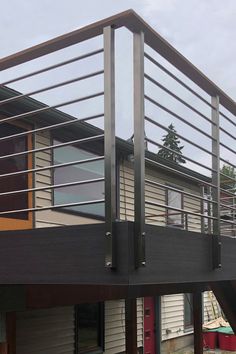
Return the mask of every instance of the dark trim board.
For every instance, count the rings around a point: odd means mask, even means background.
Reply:
[[[138,286],[122,285],[118,286],[112,285],[107,286],[103,285],[26,285],[25,288],[26,299],[25,303],[27,308],[47,308],[55,306],[73,305],[83,303],[103,302],[103,301],[143,297],[146,296],[156,296],[180,293],[188,292],[203,291],[209,290],[208,284],[198,283],[195,284],[183,284]]]
[[[0,232],[0,284],[70,284],[126,286],[148,286],[164,284],[193,283],[205,283],[229,280],[236,280],[236,243],[234,239],[226,237],[222,238],[222,269],[213,271],[212,264],[212,236],[194,233],[189,231],[146,225],[146,266],[135,270],[134,263],[134,224],[130,222],[117,222],[115,226],[116,234],[117,269],[113,271],[104,267],[105,253],[105,223],[91,225],[56,227],[28,230]]]

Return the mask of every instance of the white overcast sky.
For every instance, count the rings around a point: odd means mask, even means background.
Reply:
[[[99,1],[93,0],[59,0],[55,1],[49,0],[2,0],[0,16],[0,57],[4,57],[47,40],[122,11],[132,8],[142,17],[161,35],[222,89],[235,100],[236,92],[236,0],[104,0]],[[131,76],[132,68],[128,62],[132,54],[121,34],[119,49],[120,63],[117,68],[123,73],[117,75],[119,100],[118,109],[117,108],[119,120],[127,131],[126,139],[132,134],[132,126],[127,123],[128,119],[132,112],[131,104],[127,108],[126,101],[132,102],[132,95]],[[162,113],[155,113],[152,107],[149,114],[154,114],[166,126],[172,122],[172,118],[169,118]],[[187,130],[180,123],[177,127],[178,132],[187,134],[199,143],[198,135]],[[201,154],[196,155],[205,166],[211,162]],[[15,87],[23,92],[30,92],[33,86],[29,83],[25,88]],[[44,97],[40,96],[35,98],[48,103],[49,94]],[[195,154],[192,149],[188,149],[185,145],[185,152],[191,156]],[[177,104],[166,100],[166,102],[178,109]],[[159,141],[163,135],[163,131],[156,134]],[[179,113],[190,117],[189,113],[185,113],[181,108]],[[149,87],[151,93],[158,95],[153,88]],[[0,81],[1,83],[7,78],[2,74]],[[95,89],[95,85],[90,83],[88,87]],[[96,104],[89,107],[99,109]],[[80,114],[84,107],[79,106]],[[228,153],[224,158],[231,159]],[[76,115],[75,110],[69,113]],[[205,129],[203,121],[201,129]],[[148,129],[153,134],[152,127]],[[65,75],[73,74],[68,71]],[[194,116],[191,112],[191,116],[194,121]],[[79,66],[81,73],[83,67]],[[121,86],[125,81],[125,87]],[[53,97],[59,99],[59,95]],[[162,96],[158,98],[165,100]],[[199,120],[195,119],[198,125]]]
[[[0,16],[0,57],[2,57],[62,34],[121,11],[132,8],[136,11],[175,47],[194,64],[198,67],[233,98],[236,98],[236,6],[236,0],[113,0],[59,0],[55,1],[49,0],[2,0]]]

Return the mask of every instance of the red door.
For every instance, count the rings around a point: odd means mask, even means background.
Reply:
[[[151,297],[145,297],[144,300],[144,354],[154,354],[156,353],[155,342],[155,298]]]

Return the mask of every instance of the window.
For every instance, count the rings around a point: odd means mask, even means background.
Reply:
[[[187,330],[192,330],[193,326],[193,298],[192,294],[188,293],[187,293],[185,294],[184,295],[184,329]]]
[[[32,166],[32,159],[29,155],[25,154],[17,156],[13,155],[20,153],[32,148],[31,136],[29,133],[28,135],[24,135],[13,138],[0,141],[1,172],[0,173],[2,175],[7,175],[4,177],[0,177],[0,192],[4,195],[0,195],[0,212],[10,212],[28,208],[32,206],[32,193],[24,192],[14,194],[3,194],[32,188],[32,174],[28,173],[19,173],[33,167]],[[0,215],[1,219],[1,229],[11,229],[12,226],[15,229],[32,227],[32,213],[26,211],[22,212],[5,214]],[[3,123],[0,130],[0,138],[22,133],[27,129],[20,126]],[[9,155],[11,156],[4,158],[3,157]],[[12,221],[14,219],[14,224]]]
[[[104,305],[101,303],[95,303],[91,304],[81,304],[76,306],[76,353],[102,353],[104,348]]]
[[[100,181],[78,185],[75,182],[91,180],[104,177],[104,160],[98,160],[96,161],[71,165],[55,168],[54,173],[54,184],[56,185],[68,183],[74,183],[74,185],[54,189],[54,205],[66,204],[100,200],[104,199],[104,181]],[[64,146],[66,147],[54,148],[54,165],[59,165],[93,158],[99,156],[93,152],[73,146]],[[66,207],[62,210],[77,213],[88,214],[92,216],[104,217],[105,210],[103,202],[80,206],[78,205]],[[58,141],[54,141],[54,144],[58,144]]]
[[[182,193],[174,190],[170,189],[167,188],[167,205],[171,207],[179,209],[183,209],[183,197]],[[167,211],[167,225],[175,227],[183,227],[183,213],[175,210],[169,209]]]

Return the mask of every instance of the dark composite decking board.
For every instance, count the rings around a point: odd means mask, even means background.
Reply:
[[[212,242],[212,237],[205,235],[169,228],[146,225],[146,267],[135,269],[133,256],[134,224],[130,222],[116,222],[117,270],[112,270],[105,268],[105,225],[103,224],[49,228],[19,231],[0,232],[0,284],[79,284],[110,285],[131,286],[135,287],[136,291],[143,291],[141,287],[162,284],[195,283],[204,283],[227,280],[236,280],[236,240],[226,237],[222,239],[222,269],[213,271],[211,254]]]
[[[118,270],[114,272],[109,269],[105,268],[105,224],[44,228],[29,230],[0,232],[0,284],[81,284],[122,284],[127,284],[128,280],[128,248],[123,248],[125,238],[128,233],[127,229],[129,225],[126,223],[117,223],[117,232],[121,241],[117,244]]]
[[[145,267],[131,273],[130,278],[130,283],[168,283],[201,282],[218,281],[225,280],[236,279],[236,239],[227,237],[222,237],[222,269],[213,270],[212,263],[212,236],[178,229],[146,225],[146,258],[147,262]]]

